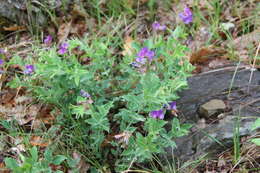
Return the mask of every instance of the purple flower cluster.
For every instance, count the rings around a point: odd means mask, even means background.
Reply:
[[[89,93],[82,89],[80,90],[80,94],[82,97],[89,98],[91,97]]]
[[[4,64],[4,60],[0,59],[0,66]]]
[[[44,40],[44,44],[48,44],[47,45],[52,43],[52,39],[53,39],[51,35],[47,35],[49,36],[46,36]]]
[[[33,74],[35,70],[35,67],[33,65],[27,64],[29,65],[25,65],[24,75],[25,74]]]
[[[137,58],[134,60],[136,61],[131,64],[136,67],[140,67],[146,63],[148,58],[149,61],[152,61],[155,55],[155,52],[151,50],[150,50],[146,47],[142,48],[137,54]]]
[[[93,101],[90,94],[84,90],[82,88],[80,91],[80,95],[85,98],[87,99],[87,103],[90,104],[94,103],[93,102]]]
[[[154,59],[155,53],[155,52],[151,50],[150,50],[146,47],[143,48],[138,52],[137,57],[140,58],[146,58],[144,57],[148,58],[148,60],[152,61],[153,57]]]
[[[2,59],[0,59],[0,66],[2,66],[4,64],[4,60]],[[0,68],[0,74],[3,74],[5,72],[1,69],[3,68]]]
[[[164,110],[162,109],[158,110],[155,110],[150,112],[150,116],[153,118],[158,119],[156,118],[163,119],[164,119]]]
[[[173,102],[168,103],[167,110],[177,110],[177,108],[176,101],[171,101]]]
[[[164,119],[165,114],[164,116],[164,110],[162,109],[158,110],[155,110],[150,112],[150,116],[153,118],[158,119],[162,119],[160,120]],[[167,110],[175,110],[175,111],[177,110],[176,103],[177,102],[173,101],[169,103],[168,102],[167,108],[166,106]]]
[[[185,7],[183,12],[179,13],[179,16],[185,24],[188,24],[192,22],[193,20],[193,15],[191,10],[189,9],[191,8]]]
[[[63,54],[65,54],[68,50],[69,44],[65,42],[66,43],[62,43],[59,47],[58,53],[62,55]]]
[[[166,25],[161,25],[159,22],[155,21],[152,25],[153,30],[158,31],[158,30],[163,31],[166,29]]]

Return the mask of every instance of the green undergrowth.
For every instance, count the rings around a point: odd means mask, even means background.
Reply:
[[[93,170],[104,170],[104,165],[108,165],[109,169],[119,172],[129,169],[137,163],[145,163],[154,159],[157,154],[163,154],[166,147],[176,148],[174,139],[185,135],[189,132],[190,124],[183,124],[169,111],[177,108],[169,108],[178,97],[177,92],[187,87],[187,78],[193,69],[185,57],[185,53],[189,50],[179,42],[186,36],[181,27],[177,27],[174,31],[168,30],[169,34],[165,39],[161,34],[154,33],[147,39],[142,42],[137,41],[132,43],[131,53],[125,56],[113,53],[117,49],[121,49],[117,37],[105,37],[78,39],[71,39],[67,41],[68,46],[62,54],[61,48],[54,45],[42,48],[36,47],[32,55],[23,60],[17,56],[13,57],[8,65],[19,65],[23,70],[24,75],[17,74],[13,81],[9,83],[9,87],[23,87],[41,102],[52,105],[61,112],[56,123],[61,129],[60,140],[56,141],[56,145],[64,150],[77,150],[86,157]],[[84,52],[78,56],[77,51]],[[138,60],[136,54],[142,58]],[[166,123],[170,127],[166,130]]]

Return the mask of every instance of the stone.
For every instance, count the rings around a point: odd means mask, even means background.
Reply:
[[[226,107],[225,103],[221,100],[217,99],[213,99],[208,102],[200,106],[199,111],[200,116],[204,117],[204,118],[208,119],[212,116],[214,115],[218,115],[223,112],[226,108]]]
[[[248,83],[250,77],[251,71],[245,67],[239,67],[235,73],[236,65],[234,68],[232,69],[202,74],[192,76],[188,79],[189,89],[183,91],[179,93],[180,99],[177,100],[180,122],[192,123],[193,127],[189,135],[175,140],[178,147],[174,151],[175,158],[182,162],[198,159],[200,157],[209,153],[216,153],[230,148],[233,144],[234,128],[237,127],[237,123],[239,123],[239,133],[241,138],[257,134],[256,131],[251,131],[251,126],[260,115],[260,100],[259,102],[260,94],[260,71],[254,71],[250,86]],[[215,99],[219,100],[218,108],[222,110],[225,109],[224,113],[216,115],[217,121],[211,122],[206,120],[206,118],[202,118],[198,115],[200,106],[211,101],[210,106]],[[172,148],[166,148],[167,156],[168,160],[172,158]],[[232,79],[234,79],[230,89]],[[214,107],[217,106],[213,104]]]

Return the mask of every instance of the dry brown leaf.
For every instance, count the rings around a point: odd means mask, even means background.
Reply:
[[[50,139],[49,141],[44,140],[42,137],[38,136],[32,136],[30,140],[30,144],[33,146],[47,147],[50,143]]]
[[[23,125],[35,119],[39,111],[41,106],[39,104],[35,104],[31,105],[32,101],[33,103],[33,99],[32,97],[24,96],[19,96],[21,95],[15,96],[17,95],[17,91],[15,90],[4,90],[1,98],[0,111],[0,116],[5,119],[9,121],[11,120],[15,120],[17,121],[19,125]]]
[[[5,165],[4,160],[3,162],[4,158],[1,158],[1,154],[0,156],[0,173],[11,173],[11,171],[6,168]]]
[[[18,105],[14,107],[9,107],[0,105],[0,114],[3,115],[4,115],[5,119],[10,120],[14,119],[19,123],[17,124],[22,125],[26,124],[32,120],[36,117],[38,111],[38,107],[35,105],[33,105],[27,108],[26,105]]]
[[[25,31],[26,29],[26,27],[24,26],[19,26],[15,25],[13,26],[7,27],[3,27],[4,31]]]
[[[134,41],[132,38],[133,37],[127,36],[125,37],[124,46],[123,44],[124,50],[122,52],[123,55],[125,56],[129,55],[128,56],[132,55],[134,50],[133,51],[132,44]]]
[[[67,38],[71,30],[71,25],[72,27],[71,23],[72,25],[72,19],[70,22],[66,23],[64,23],[59,27],[57,35],[58,39],[58,44],[63,43]]]
[[[9,90],[5,90],[1,91],[0,103],[3,105],[4,104],[13,104],[14,100],[13,99],[16,95],[16,90],[14,89],[7,89]]]
[[[114,138],[118,140],[118,142],[122,144],[122,147],[126,147],[128,145],[129,139],[131,136],[133,134],[127,131],[124,132],[116,135],[114,135]]]
[[[34,120],[32,125],[32,129],[38,129],[42,127],[46,127],[46,125],[52,125],[55,119],[55,117],[51,115],[50,115],[46,117],[38,117]]]
[[[220,157],[219,156],[217,166],[220,167],[224,167],[226,164],[226,162],[224,158]]]
[[[220,58],[227,52],[223,49],[218,49],[211,47],[204,47],[197,51],[192,53],[191,57],[190,58],[190,63],[194,65],[195,64],[204,64],[204,65],[209,63],[209,62],[218,58]]]
[[[85,21],[81,20],[78,21],[72,24],[74,26],[72,27],[71,28],[70,33],[73,34],[80,36],[81,36],[85,35],[83,34],[86,33],[87,29],[87,26]]]

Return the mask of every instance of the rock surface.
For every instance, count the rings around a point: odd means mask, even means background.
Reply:
[[[200,106],[199,111],[199,115],[203,116],[201,117],[209,118],[214,115],[218,115],[226,109],[226,105],[225,104],[222,100],[217,99],[213,99],[208,102]]]
[[[234,130],[238,124],[240,125],[239,130],[241,136],[249,136],[256,132],[249,131],[251,126],[257,117],[260,117],[260,71],[255,71],[250,86],[248,83],[251,73],[250,69],[242,68],[235,73],[235,66],[232,70],[226,70],[203,74],[196,75],[188,79],[189,89],[183,91],[179,93],[180,98],[177,102],[177,107],[180,113],[180,117],[182,121],[188,122],[193,124],[192,132],[187,136],[176,140],[178,148],[175,151],[175,156],[182,161],[186,161],[191,159],[195,159],[202,155],[209,153],[214,153],[232,146]],[[214,114],[215,110],[219,109],[223,111],[223,113],[217,116],[215,120],[210,122],[199,116],[200,107],[210,115]],[[167,149],[167,153],[171,153],[169,149]],[[233,76],[234,80],[232,84],[231,83]],[[172,156],[168,155],[170,159]]]
[[[46,9],[44,8],[48,7],[48,10],[51,10],[60,6],[61,6],[61,4],[60,0],[54,1],[47,0],[45,1],[41,1],[39,2],[43,5],[42,6],[38,3],[33,1],[17,0],[0,0],[0,18],[3,17],[12,22],[18,25],[21,25],[36,24],[41,26],[47,22],[48,15],[44,14],[46,13]]]

